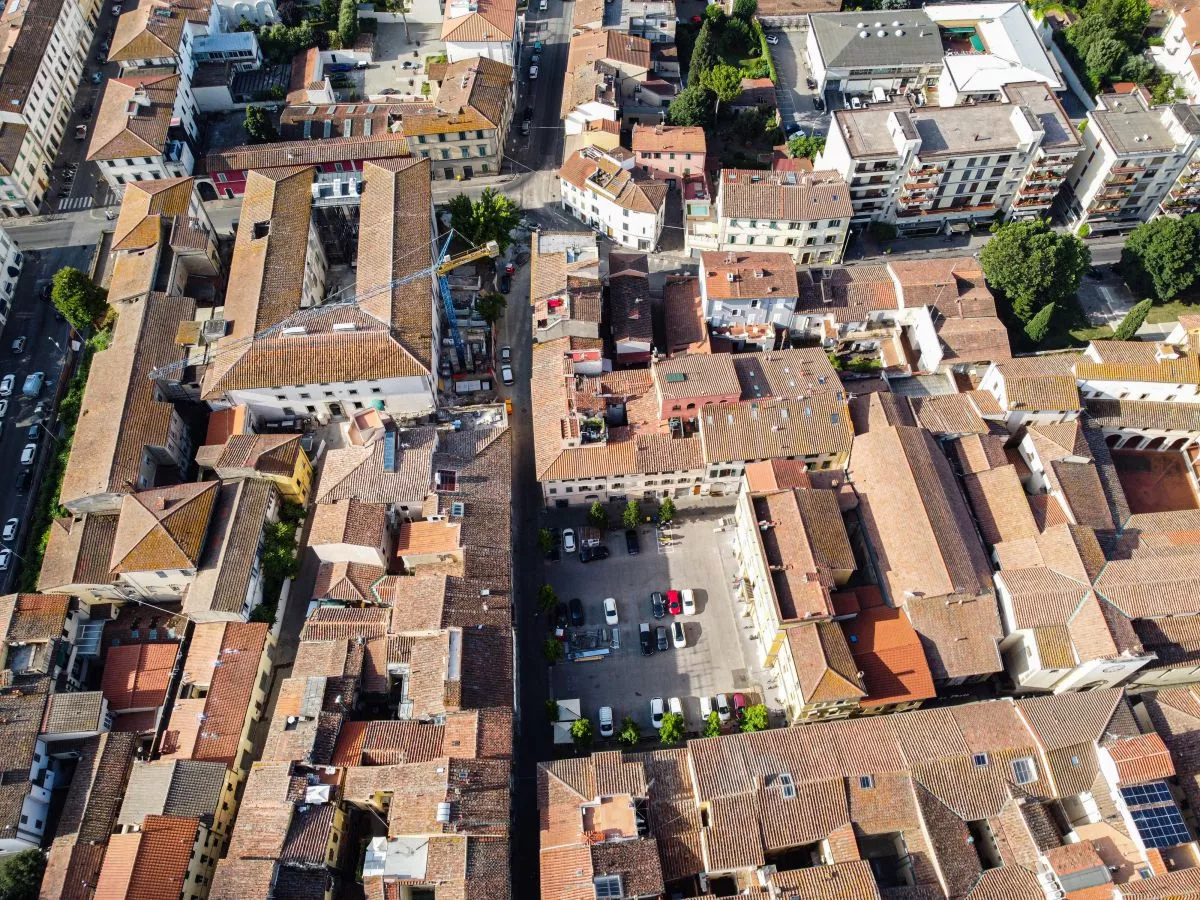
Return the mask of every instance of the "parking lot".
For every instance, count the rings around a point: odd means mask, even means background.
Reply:
[[[809,76],[805,52],[806,30],[769,30],[770,36],[778,38],[778,43],[772,44],[770,49],[780,79],[776,89],[777,102],[782,122],[785,127],[795,121],[807,135],[822,135],[828,133],[829,117],[825,112],[818,111],[813,104],[813,91],[807,87],[805,79]]]
[[[595,723],[599,706],[612,706],[617,730],[624,715],[632,716],[647,736],[651,732],[650,699],[680,697],[689,733],[701,731],[699,696],[742,691],[754,702],[761,693],[758,670],[747,669],[745,657],[747,619],[738,618],[730,591],[736,570],[729,531],[713,532],[723,515],[732,515],[731,507],[688,512],[668,529],[673,542],[667,547],[656,547],[654,528],[640,528],[640,553],[633,557],[627,553],[623,529],[613,527],[606,535],[610,558],[585,564],[575,555],[547,565],[546,577],[562,601],[580,597],[585,615],[584,631],[604,628],[603,600],[612,596],[618,603],[620,647],[605,657],[588,662],[563,661],[553,667],[552,682],[555,699],[579,698],[583,714]],[[639,643],[639,623],[671,627],[672,615],[656,621],[651,614],[650,592],[688,588],[695,592],[696,614],[681,617],[688,645],[642,656]],[[579,528],[584,524],[583,511],[561,514],[555,525]]]
[[[446,48],[440,39],[441,23],[410,21],[406,30],[403,24],[379,22],[376,38],[374,61],[369,68],[347,73],[347,77],[355,83],[357,92],[363,97],[389,96],[398,100],[420,100],[435,93],[431,86],[429,95],[423,94],[422,86],[427,80],[427,57],[443,54]]]

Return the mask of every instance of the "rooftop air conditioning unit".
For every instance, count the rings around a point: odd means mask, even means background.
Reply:
[[[201,340],[205,343],[211,343],[216,341],[224,336],[226,332],[226,321],[222,318],[215,318],[204,321],[201,327]]]

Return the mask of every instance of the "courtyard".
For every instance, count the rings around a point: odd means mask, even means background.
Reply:
[[[1179,451],[1113,449],[1111,452],[1119,479],[1133,513],[1154,513],[1200,508],[1186,456]]]

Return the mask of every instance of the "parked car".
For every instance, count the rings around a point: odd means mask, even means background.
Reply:
[[[21,464],[27,466],[32,464],[36,455],[37,447],[37,443],[28,443],[23,449],[20,459]]]
[[[672,697],[668,699],[668,709],[671,713],[684,718],[684,713],[682,703],[680,697]],[[686,727],[686,718],[684,721]]]
[[[502,362],[507,363],[511,362],[512,354],[511,347],[505,346],[500,348],[500,358]]]
[[[16,488],[19,493],[24,493],[30,487],[32,480],[32,470],[29,468],[22,468],[18,474]]]
[[[540,54],[534,53],[531,57],[531,63],[536,64],[540,64],[540,58],[541,58]]]
[[[12,551],[6,548],[7,549],[0,550],[0,571],[8,570],[12,555]]]
[[[512,369],[510,365],[505,364],[501,366],[501,378],[504,385],[509,386],[514,385],[514,377]]]
[[[725,694],[719,694],[716,698],[716,707],[718,714],[720,723],[727,723],[731,718],[731,712]]]
[[[661,625],[656,627],[656,646],[658,651],[666,651],[669,647],[669,641],[666,627]]]
[[[531,65],[529,69],[529,76],[528,76],[530,80],[536,80],[538,76],[539,68],[537,65]]]
[[[555,614],[555,621],[556,627],[563,629],[568,628],[569,618],[569,613],[567,604],[563,602],[559,602],[556,607]]]
[[[497,280],[497,286],[499,291],[503,294],[507,294],[511,290],[512,282],[511,275],[506,272],[500,274]]]
[[[580,562],[585,563],[607,559],[611,553],[606,546],[599,546],[597,547],[583,547],[580,551]]]
[[[745,719],[745,711],[748,704],[746,696],[740,692],[733,695],[733,711],[739,721]]]
[[[695,615],[696,609],[694,591],[691,589],[683,589],[681,593],[682,597],[682,614],[688,616]]]
[[[823,98],[817,96],[813,96],[813,102],[814,108],[818,111],[825,111],[825,104]]]
[[[650,625],[644,622],[639,624],[639,638],[641,649],[643,655],[652,655],[654,651]]]
[[[543,49],[543,42],[539,40],[536,40],[533,45],[533,52],[541,53]],[[531,118],[532,116],[532,108],[527,106],[527,112]]]
[[[811,90],[816,90],[818,86],[818,82],[814,78],[808,77],[806,80],[806,86]]]
[[[678,649],[687,647],[685,631],[683,625],[680,621],[676,620],[671,623],[671,633],[673,646]]]
[[[93,84],[98,85],[102,82],[103,78],[103,73],[98,71],[90,75],[90,79]]]
[[[582,602],[579,598],[572,598],[569,602],[570,621],[572,626],[577,627],[582,627],[585,623],[585,617]]]
[[[700,15],[693,15],[690,19],[691,24],[701,24],[703,20]]]
[[[0,418],[3,418],[7,411],[8,405],[8,399],[0,399]]]
[[[24,382],[22,390],[23,395],[27,397],[36,397],[40,392],[44,383],[45,377],[44,372],[38,371],[27,376]]]
[[[636,529],[629,529],[625,531],[625,538],[628,555],[638,555],[640,551],[638,533]]]
[[[14,517],[9,519],[5,524],[0,538],[6,541],[12,541],[15,537],[20,523],[19,519]]]
[[[573,553],[577,550],[576,543],[575,532],[570,527],[562,530],[562,545],[564,553]]]
[[[852,96],[850,99],[850,108],[857,109],[862,108],[863,104],[861,99],[857,96]]]
[[[670,615],[675,616],[682,614],[682,602],[679,590],[669,590],[666,595],[667,599],[667,610]]]
[[[25,336],[20,336],[14,340],[11,346],[12,353],[18,356],[22,355],[26,347],[27,339]]]
[[[650,701],[651,717],[652,727],[656,729],[661,728],[663,722],[664,710],[664,703],[662,697],[655,697]]]
[[[538,8],[540,12],[544,12],[548,10],[548,0],[540,0]]]
[[[766,40],[768,44],[775,45],[779,44],[779,38],[777,34],[772,34],[766,35]]]
[[[27,440],[31,442],[37,442],[40,437],[40,427],[39,423],[34,423],[29,427],[27,435]]]
[[[0,396],[6,397],[12,394],[13,389],[15,382],[15,375],[9,374],[3,377],[0,381]]]
[[[610,626],[618,626],[618,614],[616,600],[612,597],[604,599],[603,606],[606,624]]]
[[[662,593],[656,591],[651,594],[652,616],[657,619],[662,619],[665,615],[665,603]]]
[[[612,736],[614,732],[613,712],[611,707],[605,706],[601,706],[598,712],[599,730],[601,736],[607,738]]]
[[[700,714],[702,721],[706,723],[713,710],[712,698],[706,695],[699,698],[699,702]]]

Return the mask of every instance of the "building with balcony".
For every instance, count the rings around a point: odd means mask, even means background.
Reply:
[[[667,185],[663,181],[645,178],[634,171],[633,156],[626,151],[605,152],[595,147],[586,147],[571,154],[558,171],[562,207],[573,216],[626,248],[650,252],[657,248],[664,222],[667,192]]]
[[[800,294],[795,263],[787,252],[729,251],[709,251],[701,253],[700,286],[706,318],[710,325],[717,327],[732,325],[761,325],[769,323],[782,328],[790,327]]]
[[[601,120],[619,122],[626,128],[641,121],[660,121],[651,111],[664,106],[674,95],[674,89],[661,96],[650,88],[652,63],[651,42],[643,37],[614,30],[584,31],[574,36],[569,44],[566,81],[563,88],[560,112],[567,137],[582,133],[590,122]]]
[[[706,169],[706,156],[707,148],[704,130],[698,127],[666,126],[661,124],[654,126],[634,125],[632,133],[631,146],[634,156],[635,165],[644,175],[665,180],[671,189],[683,183],[689,175],[703,173]]]
[[[1166,27],[1161,34],[1163,40],[1160,46],[1149,48],[1153,58],[1159,68],[1175,76],[1176,80],[1183,88],[1191,104],[1200,103],[1200,7],[1190,5],[1175,11]]]
[[[1161,214],[1184,214],[1200,208],[1200,107],[1180,103],[1155,107],[1141,90],[1125,94],[1104,94],[1097,98],[1097,108],[1088,113],[1088,126],[1082,134],[1083,149],[1069,175],[1072,194],[1069,212],[1075,225],[1087,224],[1094,233],[1128,228]]]
[[[936,83],[943,71],[943,45],[938,29],[923,9],[868,12],[826,12],[810,14],[807,19],[806,51],[809,69],[821,92],[828,90],[871,95],[876,87],[886,91],[902,93]]]
[[[0,227],[0,328],[5,323],[12,306],[13,293],[16,287],[23,267],[24,257],[17,244],[4,229]]]
[[[835,111],[827,145],[815,165],[836,171],[849,182],[855,223],[877,221],[895,225],[904,234],[930,234],[990,220],[997,215],[1015,218],[1046,215],[1083,143],[1051,89],[1036,82],[1004,85],[1000,101],[944,108],[897,105]]]
[[[186,108],[182,116],[177,114],[176,104],[181,92],[181,77],[177,74],[153,74],[145,73],[109,80],[96,120],[87,156],[88,160],[97,163],[102,176],[115,194],[122,195],[126,183],[190,176],[196,167],[190,143],[196,139],[195,119]]]

